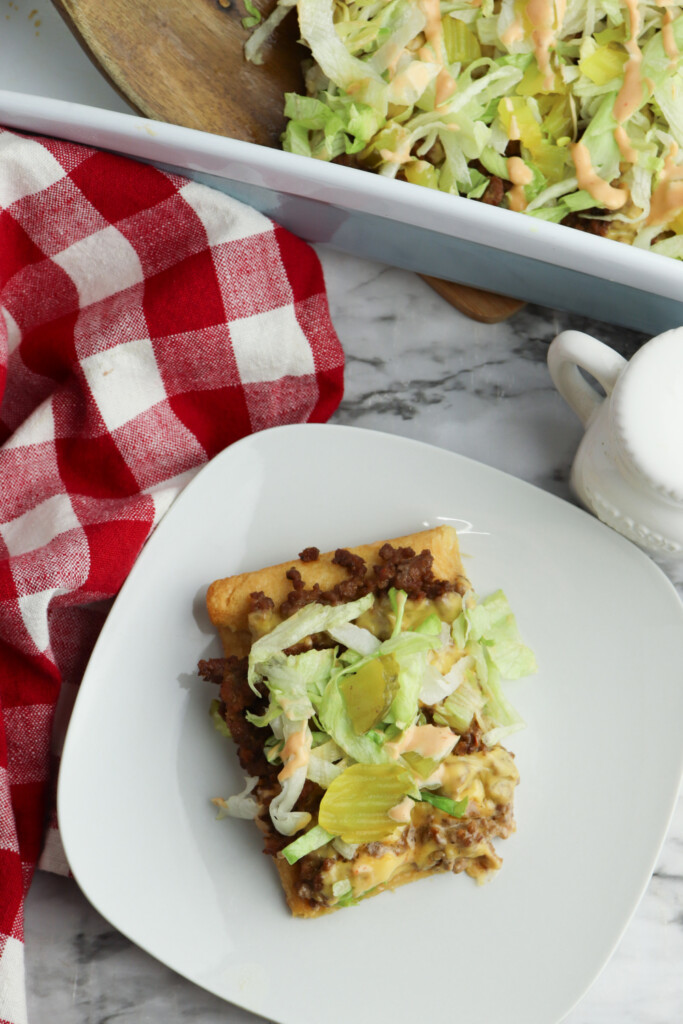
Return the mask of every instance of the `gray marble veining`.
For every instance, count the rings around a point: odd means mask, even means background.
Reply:
[[[545,362],[547,347],[554,334],[568,327],[589,331],[629,356],[644,339],[641,335],[530,306],[505,323],[489,326],[474,323],[457,313],[416,276],[321,249],[333,320],[347,354],[346,394],[333,422],[405,435],[450,449],[508,471],[571,501],[567,475],[582,428],[551,385]],[[245,1024],[258,1018],[218,999],[181,978],[130,943],[97,914],[71,880],[41,874],[36,877],[27,904],[26,943],[30,1024],[145,1024],[159,1021]],[[683,1019],[683,802],[680,798],[657,868],[637,910],[608,965],[581,1002],[566,1019],[566,1024],[674,1024]]]

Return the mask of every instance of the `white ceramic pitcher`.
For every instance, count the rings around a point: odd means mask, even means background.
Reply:
[[[554,384],[582,422],[586,430],[576,454],[571,473],[571,485],[579,500],[598,518],[663,561],[679,563],[683,558],[683,328],[673,329],[650,340],[628,361],[609,347],[584,333],[569,330],[555,337],[548,350],[548,365]],[[604,389],[604,396],[584,377],[579,368],[591,375]]]

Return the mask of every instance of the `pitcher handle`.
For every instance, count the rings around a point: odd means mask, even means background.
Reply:
[[[622,370],[627,364],[627,360],[605,344],[582,332],[567,330],[556,336],[549,346],[547,357],[549,371],[555,387],[577,415],[585,427],[605,398],[580,373],[580,368],[586,371],[600,383],[609,397]]]

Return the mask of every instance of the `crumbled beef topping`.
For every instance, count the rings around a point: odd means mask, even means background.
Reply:
[[[248,658],[239,659],[233,656],[222,660],[225,664],[220,693],[221,704],[220,711],[227,724],[237,748],[238,758],[243,769],[247,774],[265,777],[275,775],[278,769],[267,761],[263,752],[263,731],[246,720],[244,712],[249,711],[255,714],[263,714],[267,703],[265,686],[261,685],[259,694],[254,693],[247,681]]]
[[[433,599],[454,591],[463,594],[466,589],[466,581],[460,578],[453,581],[435,579],[433,572],[433,555],[426,549],[417,555],[411,547],[395,548],[387,542],[379,551],[380,562],[368,574],[368,568],[363,558],[345,549],[337,549],[332,562],[346,569],[349,576],[324,592],[317,583],[307,590],[299,570],[293,566],[285,573],[293,587],[280,606],[279,612],[285,618],[312,601],[327,605],[336,605],[356,600],[371,592],[380,595],[393,587],[405,591],[409,598],[418,600],[426,598]]]
[[[272,765],[265,757],[263,747],[264,733],[262,729],[250,723],[245,717],[246,711],[258,715],[263,714],[268,702],[265,684],[257,685],[258,694],[253,691],[247,682],[248,658],[231,657],[199,661],[198,672],[204,679],[221,684],[220,699],[220,712],[229,728],[237,749],[238,758],[241,766],[246,773],[260,778],[256,793],[265,810],[260,822],[264,836],[264,852],[274,855],[291,842],[291,836],[280,835],[273,827],[268,814],[268,808],[272,799],[281,790],[276,778],[282,765]],[[294,810],[316,813],[323,792],[316,783],[306,779],[301,793],[294,806]]]
[[[499,206],[503,199],[505,192],[504,182],[501,178],[495,175],[491,175],[488,185],[480,200],[483,204]]]
[[[480,725],[474,717],[468,731],[462,734],[453,752],[458,755],[465,755],[477,752],[484,748],[482,741],[482,731]]]
[[[320,553],[319,549],[314,546],[306,548],[298,554],[299,559],[305,563],[313,562],[318,560]]]
[[[322,591],[317,582],[310,590],[306,590],[304,582],[298,569],[292,567],[286,572],[286,576],[292,584],[292,589],[280,606],[279,611],[284,618],[288,617],[300,608],[312,602],[320,600]]]
[[[351,577],[364,578],[367,572],[367,567],[365,561],[360,555],[354,554],[347,550],[341,548],[336,550],[332,560],[333,563],[347,569]]]
[[[203,659],[198,662],[198,673],[205,681],[220,684],[222,683],[228,659],[221,657],[222,658]]]
[[[249,598],[250,612],[259,611],[267,611],[274,608],[274,603],[272,599],[265,595],[263,591],[259,591],[250,593]]]
[[[602,237],[606,237],[609,226],[608,222],[591,218],[590,215],[569,214],[561,223],[566,226]]]
[[[387,542],[380,549],[379,554],[383,564],[374,567],[375,590],[387,590],[391,587],[405,591],[409,598],[418,599],[441,596],[445,592],[453,589],[453,585],[446,581],[435,581],[432,570],[433,556],[426,548],[417,556],[411,547],[395,548]]]

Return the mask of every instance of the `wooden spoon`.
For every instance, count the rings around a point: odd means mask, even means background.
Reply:
[[[284,126],[283,93],[303,91],[301,62],[309,53],[298,42],[297,18],[290,14],[275,31],[263,50],[264,62],[259,67],[245,60],[243,48],[249,33],[241,24],[246,13],[242,0],[53,0],[54,4],[90,58],[132,108],[147,117],[266,146],[278,147]],[[491,324],[516,312],[523,303],[476,289],[425,277],[429,284],[464,313]],[[273,0],[253,0],[255,8],[265,14],[273,7]]]

